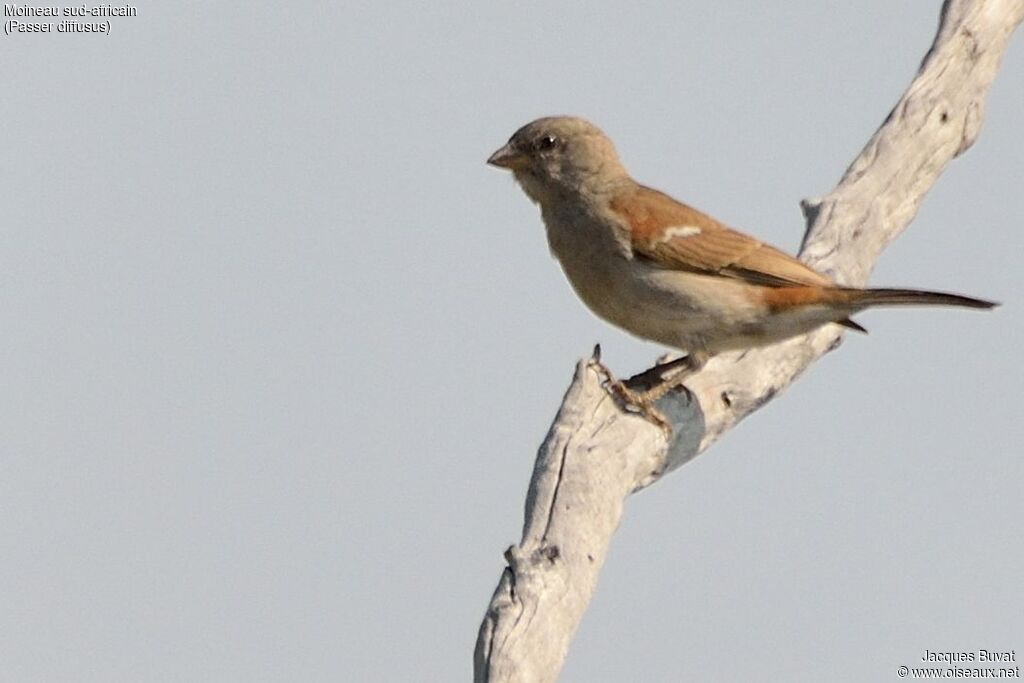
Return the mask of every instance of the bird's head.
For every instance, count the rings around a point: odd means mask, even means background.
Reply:
[[[543,204],[549,200],[583,194],[596,194],[628,176],[619,159],[612,142],[600,129],[584,119],[566,116],[539,118],[516,131],[506,144],[489,157],[486,163],[511,170],[528,196],[536,202]]]

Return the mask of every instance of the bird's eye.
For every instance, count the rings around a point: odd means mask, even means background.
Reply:
[[[558,140],[554,135],[548,134],[538,138],[536,141],[534,146],[537,151],[544,151],[549,150],[555,147],[558,141]]]

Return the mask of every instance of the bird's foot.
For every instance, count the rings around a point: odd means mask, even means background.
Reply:
[[[670,439],[673,433],[673,429],[671,423],[662,411],[655,407],[654,402],[665,392],[653,397],[653,391],[637,391],[629,387],[627,383],[613,379],[605,383],[605,388],[620,405],[640,415],[659,428],[664,432],[666,439]]]
[[[640,415],[661,429],[665,434],[667,439],[672,437],[673,430],[671,424],[662,412],[654,406],[654,401],[664,395],[665,391],[653,395],[660,387],[638,391],[630,386],[640,375],[635,376],[624,382],[616,378],[610,370],[600,360],[600,348],[598,344],[595,349],[591,362],[593,366],[603,379],[602,385],[619,405],[624,408]],[[657,367],[648,372],[654,371]]]

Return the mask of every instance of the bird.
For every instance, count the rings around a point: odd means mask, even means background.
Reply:
[[[578,116],[553,116],[536,119],[518,129],[509,140],[486,160],[489,165],[509,170],[528,198],[539,206],[549,246],[578,297],[598,317],[640,338],[686,353],[683,357],[658,365],[621,383],[602,365],[607,385],[614,396],[663,427],[668,423],[652,403],[703,367],[716,354],[765,346],[807,333],[829,323],[866,333],[851,315],[875,306],[933,305],[991,309],[996,302],[950,293],[913,289],[845,287],[780,249],[739,231],[662,192],[635,181],[624,166],[611,139],[597,126]]]

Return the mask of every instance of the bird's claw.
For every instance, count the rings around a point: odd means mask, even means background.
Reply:
[[[662,412],[655,407],[651,395],[652,391],[638,391],[631,388],[625,383],[615,377],[612,373],[599,359],[599,346],[590,362],[602,378],[602,386],[616,402],[621,407],[629,411],[640,415],[658,427],[664,432],[667,439],[672,437],[673,431],[671,424]]]

